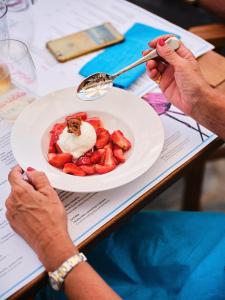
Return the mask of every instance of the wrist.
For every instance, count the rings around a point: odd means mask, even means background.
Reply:
[[[40,260],[43,264],[47,271],[53,271],[57,269],[60,265],[70,257],[78,253],[78,249],[74,246],[70,238],[67,233],[56,233],[51,235],[53,236],[47,240],[49,241],[41,240],[40,241],[36,248],[36,252]]]

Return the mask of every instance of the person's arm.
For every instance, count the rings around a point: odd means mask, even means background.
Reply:
[[[213,0],[215,1],[209,0],[198,0],[198,5],[210,11],[216,15],[224,19],[225,19],[225,1],[223,0]]]
[[[181,43],[180,48],[175,52],[169,49],[164,41],[168,38],[168,35],[150,42],[150,46],[157,49],[158,54],[169,64],[153,60],[147,61],[147,71],[152,79],[157,80],[160,76],[160,88],[167,99],[173,104],[186,114],[192,117],[201,124],[218,135],[225,140],[225,95],[209,86],[201,73],[198,63],[190,51]],[[150,51],[148,50],[143,53],[146,54]]]
[[[64,207],[57,194],[51,186],[45,174],[34,170],[27,172],[28,182],[23,179],[22,174],[22,168],[16,167],[9,173],[9,179],[12,189],[10,194],[6,201],[6,207],[7,209],[6,216],[11,226],[34,250],[45,267],[47,271],[54,271],[66,260],[79,252],[73,244],[69,236],[67,229],[67,217]],[[103,300],[108,299],[112,300],[121,299],[104,281],[93,269],[87,262],[81,262],[79,265],[75,266],[67,276],[64,283],[65,292],[69,299],[79,299],[86,300],[96,299]]]

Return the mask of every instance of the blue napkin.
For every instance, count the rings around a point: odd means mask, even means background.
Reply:
[[[132,63],[138,59],[142,56],[142,51],[148,48],[148,42],[157,37],[161,35],[167,34],[169,33],[140,23],[136,23],[125,33],[125,41],[119,44],[110,47],[83,66],[81,70],[80,69],[80,74],[86,77],[94,73],[99,72],[105,72],[111,74],[115,73],[121,69]],[[145,72],[145,63],[135,68],[116,78],[114,82],[114,86],[126,89],[141,75]]]

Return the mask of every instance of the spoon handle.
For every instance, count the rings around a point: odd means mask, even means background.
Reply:
[[[133,68],[139,65],[157,57],[159,57],[159,55],[156,50],[156,48],[149,53],[135,62],[129,65],[123,69],[119,71],[113,75],[111,75],[113,79],[114,79],[120,75]],[[173,50],[177,50],[179,48],[180,44],[179,40],[175,37],[169,37],[165,42],[168,46],[169,47]]]

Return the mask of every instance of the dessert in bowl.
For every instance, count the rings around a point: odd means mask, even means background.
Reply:
[[[97,117],[88,118],[88,114],[85,112],[78,112],[65,117],[64,122],[54,124],[49,133],[50,137],[48,152],[48,162],[53,166],[60,169],[65,173],[71,175],[82,176],[98,174],[104,174],[112,171],[120,164],[126,161],[125,153],[131,148],[131,143],[120,130],[116,130],[111,133],[105,128],[103,122]]]
[[[153,109],[144,101],[135,95],[129,92],[120,89],[114,88],[106,95],[100,99],[95,101],[82,101],[77,98],[74,88],[68,88],[47,95],[29,105],[19,116],[14,125],[11,136],[11,144],[13,153],[18,163],[25,170],[29,166],[46,173],[52,186],[62,190],[74,192],[93,192],[106,190],[116,188],[126,184],[137,178],[143,174],[153,165],[160,155],[164,141],[164,130],[160,119]],[[87,114],[87,118],[92,120],[95,124],[100,121],[103,124],[98,128],[103,128],[102,132],[108,131],[110,138],[110,145],[99,149],[94,146],[94,149],[86,150],[94,144],[93,132],[95,131],[97,141],[98,135],[102,135],[101,130],[98,132],[85,125],[84,130],[86,133],[82,143],[82,147],[84,142],[86,149],[79,149],[82,158],[87,151],[94,152],[106,148],[111,148],[112,151],[106,151],[116,157],[115,149],[121,154],[120,148],[118,149],[116,144],[111,137],[114,132],[116,132],[116,138],[123,136],[128,140],[131,146],[128,150],[122,152],[125,162],[118,163],[118,158],[116,166],[111,171],[100,173],[101,166],[105,167],[108,163],[100,161],[92,164],[100,166],[97,173],[96,169],[93,175],[87,175],[88,171],[85,172],[85,176],[71,175],[71,171],[67,173],[63,172],[63,167],[56,167],[49,163],[49,154],[61,154],[56,151],[68,151],[73,157],[72,164],[80,158],[75,158],[76,151],[67,139],[68,132],[64,132],[60,139],[59,146],[60,150],[49,151],[51,136],[50,132],[56,124],[65,123],[68,116],[78,112],[83,112]],[[86,143],[86,137],[90,135],[90,141]],[[80,141],[75,143],[80,146]]]

